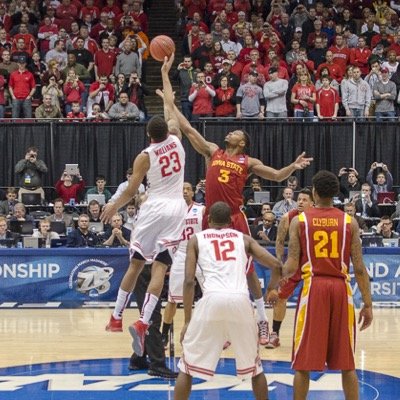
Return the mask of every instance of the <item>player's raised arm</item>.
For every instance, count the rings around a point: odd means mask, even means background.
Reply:
[[[274,181],[280,182],[292,175],[294,171],[303,169],[310,165],[313,160],[313,158],[305,156],[305,151],[298,156],[294,162],[278,170],[268,166],[264,165],[260,160],[253,158],[249,158],[249,163],[250,171],[260,177],[266,179]]]
[[[164,96],[164,103],[168,111],[175,114],[181,130],[189,140],[196,151],[206,157],[210,157],[214,151],[219,147],[216,144],[206,141],[202,135],[195,129],[191,125],[179,110],[174,103],[173,92],[168,73],[169,73],[174,57],[174,53],[169,59],[165,59],[164,63],[161,69],[163,82]]]
[[[109,223],[111,219],[117,212],[121,208],[126,204],[136,195],[137,191],[145,176],[150,167],[149,156],[145,153],[140,153],[135,159],[133,165],[133,172],[131,176],[127,187],[116,200],[115,202],[110,202],[105,205],[102,212],[101,217],[101,221],[104,223]]]

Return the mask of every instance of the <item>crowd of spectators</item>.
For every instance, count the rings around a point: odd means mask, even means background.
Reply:
[[[399,18],[400,8],[397,1],[382,0],[372,1],[319,0],[315,1],[295,0],[184,0],[181,5],[185,17],[182,24],[184,58],[177,68],[174,77],[179,81],[182,111],[188,119],[195,120],[200,117],[273,118],[293,117],[312,120],[335,120],[341,117],[348,117],[360,120],[374,117],[377,121],[393,120],[399,115],[398,96],[400,85],[400,27]]]
[[[144,82],[146,73],[146,63],[149,56],[148,19],[146,8],[149,4],[150,0],[131,0],[126,2],[115,0],[61,0],[37,2],[38,1],[17,0],[0,3],[0,118],[9,117],[7,111],[11,109],[11,118],[26,118],[47,119],[64,117],[74,120],[85,118],[98,122],[111,119],[124,120],[145,120],[147,115],[143,97],[149,93]]]

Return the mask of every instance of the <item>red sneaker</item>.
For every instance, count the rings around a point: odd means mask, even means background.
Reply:
[[[279,337],[276,332],[271,332],[269,341],[265,348],[272,349],[276,348],[280,346],[280,342]]]
[[[122,319],[115,319],[112,314],[109,322],[106,326],[105,330],[111,332],[122,332],[123,330],[122,323]]]
[[[149,325],[139,320],[133,324],[129,327],[129,331],[133,339],[132,346],[133,349],[136,355],[141,356],[139,357],[143,356],[144,350],[144,345],[145,337],[147,333],[147,330]]]
[[[258,327],[259,333],[258,331],[259,339],[259,344],[262,345],[266,345],[269,341],[269,325],[267,321],[259,321],[258,323]]]

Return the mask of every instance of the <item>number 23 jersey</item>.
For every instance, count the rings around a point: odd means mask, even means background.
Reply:
[[[174,135],[170,134],[163,142],[152,142],[143,152],[148,154],[150,159],[150,167],[147,173],[147,179],[148,187],[147,192],[150,198],[154,195],[158,197],[179,198],[183,198],[182,194],[184,177],[185,157],[185,151],[179,139]]]

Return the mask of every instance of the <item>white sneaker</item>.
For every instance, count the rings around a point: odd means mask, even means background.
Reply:
[[[269,341],[269,325],[267,321],[260,321],[258,322],[258,326],[259,344],[262,345],[267,345]]]

